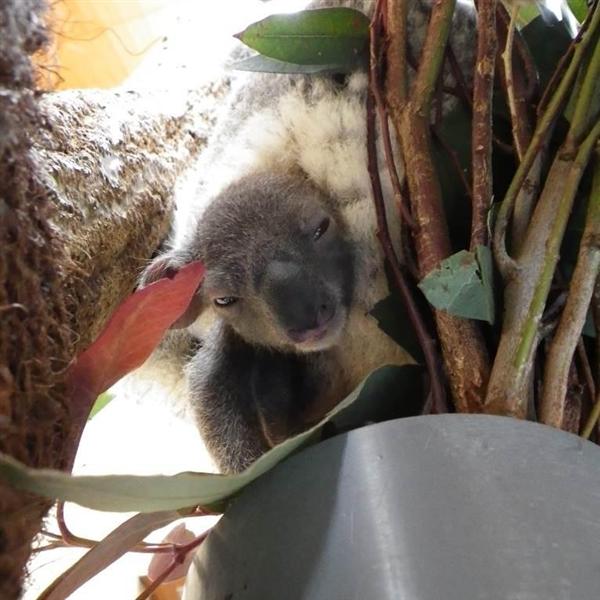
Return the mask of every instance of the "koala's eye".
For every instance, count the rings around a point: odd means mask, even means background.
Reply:
[[[328,228],[330,223],[330,219],[327,217],[321,221],[319,225],[316,229],[313,234],[313,238],[315,242],[316,241],[324,235]]]
[[[230,296],[228,297],[219,297],[214,299],[214,304],[219,307],[226,307],[230,306],[234,304],[238,301],[237,297]]]

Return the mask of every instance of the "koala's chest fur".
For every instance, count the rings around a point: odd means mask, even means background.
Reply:
[[[370,316],[357,310],[350,317],[346,334],[338,347],[332,349],[318,359],[322,380],[322,392],[314,402],[309,404],[304,419],[306,425],[312,424],[318,421],[342,399],[358,386],[373,370],[386,365],[395,365],[414,364],[414,360],[406,351],[379,329],[377,322]]]

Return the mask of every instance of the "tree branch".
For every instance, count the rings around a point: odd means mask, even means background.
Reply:
[[[555,121],[567,100],[588,46],[591,44],[600,25],[600,10],[596,9],[591,19],[589,28],[574,47],[572,59],[565,73],[539,121],[527,150],[508,189],[497,216],[494,233],[494,251],[501,273],[507,281],[515,276],[515,265],[508,253],[506,243],[506,233],[518,194],[528,177],[533,164],[548,136]]]
[[[450,31],[456,0],[435,0],[433,6],[427,32],[423,46],[415,80],[414,80],[410,94],[414,112],[424,117],[429,118],[432,99],[435,92],[436,84],[441,71],[445,56],[445,50]],[[391,37],[401,34],[390,29]]]
[[[529,141],[528,137],[523,133],[523,128],[527,127],[527,120],[523,120],[517,108],[517,96],[513,74],[513,46],[514,36],[519,9],[519,5],[515,4],[512,9],[506,42],[502,56],[506,86],[506,92],[511,119],[511,125],[513,138],[517,154],[519,161],[522,160]],[[523,102],[522,97],[518,101]]]
[[[411,211],[416,225],[414,237],[421,277],[437,267],[452,251],[442,201],[442,194],[431,151],[430,107],[443,62],[455,4],[455,0],[437,0],[434,4],[415,80],[412,85],[409,97],[402,103],[389,104],[390,114],[401,144],[410,195]],[[487,354],[480,331],[474,322],[458,318],[441,311],[435,310],[435,319],[455,404],[459,412],[479,411],[488,376]],[[407,67],[405,54],[387,53],[388,70],[386,83],[387,97],[391,95],[390,84],[399,80],[397,73],[406,72]],[[402,23],[388,19],[388,39],[405,39],[402,28],[393,29]],[[405,11],[404,2],[398,2],[400,8]]]
[[[580,180],[600,133],[599,121],[575,156],[559,151],[548,175],[544,189],[535,210],[519,260],[520,276],[509,281],[505,289],[505,313],[502,333],[491,375],[485,405],[486,413],[505,414],[524,418],[527,410],[528,388],[543,310],[545,305],[559,255],[559,251],[566,225]]]
[[[479,245],[487,245],[487,215],[492,202],[493,187],[492,174],[492,100],[493,96],[495,60],[497,48],[496,25],[496,0],[481,0],[477,3],[478,17],[478,31],[477,54],[474,75],[472,143],[472,170],[473,174],[472,219],[470,247],[472,251]]]
[[[382,99],[380,89],[378,68],[379,62],[380,21],[378,11],[376,11],[370,29],[370,88],[367,100],[367,136],[368,170],[372,186],[374,203],[377,219],[377,234],[387,260],[392,270],[396,284],[423,352],[429,377],[434,406],[441,407],[446,405],[442,374],[439,370],[435,343],[429,333],[407,282],[401,265],[396,255],[389,233],[378,166],[375,127],[375,106],[379,104],[381,120],[388,120],[381,106]],[[393,160],[388,162],[388,169],[396,169]],[[394,179],[394,174],[390,172],[390,176]]]
[[[575,269],[569,287],[569,295],[546,359],[543,390],[540,406],[541,422],[559,428],[563,426],[565,417],[566,397],[570,366],[583,329],[600,267],[600,154],[597,159],[585,225]]]

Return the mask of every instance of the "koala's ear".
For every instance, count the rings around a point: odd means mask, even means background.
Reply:
[[[140,278],[138,288],[142,288],[163,278],[173,278],[185,263],[176,256],[172,254],[165,254],[154,259],[145,269]],[[197,319],[207,306],[207,301],[203,293],[202,284],[192,298],[188,307],[181,317],[171,325],[171,329],[181,329],[189,326]]]

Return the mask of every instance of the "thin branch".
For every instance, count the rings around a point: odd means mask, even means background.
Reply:
[[[557,214],[551,229],[549,238],[544,245],[545,251],[542,270],[536,285],[526,321],[523,328],[521,340],[516,350],[515,360],[516,364],[523,365],[530,355],[534,344],[539,316],[543,310],[558,258],[560,245],[578,186],[593,149],[600,135],[600,120],[581,145],[574,160],[569,165],[563,185],[556,188],[560,193],[560,200]],[[548,196],[554,195],[554,190],[549,190]],[[559,151],[558,166],[561,162],[561,155]]]
[[[400,219],[407,223],[414,230],[415,224],[404,197],[393,151],[387,111],[381,91],[379,69],[382,62],[382,50],[379,43],[379,33],[373,25],[370,30],[370,41],[371,89],[373,93],[378,114],[388,174],[392,185],[395,203]],[[381,17],[381,4],[378,3],[374,23]]]
[[[478,32],[477,55],[474,74],[472,143],[472,172],[473,176],[472,195],[472,219],[470,249],[474,250],[478,245],[487,245],[487,216],[492,203],[493,192],[492,169],[492,103],[494,82],[495,59],[497,48],[496,25],[496,0],[481,0],[477,3],[478,17]]]
[[[380,9],[384,16],[387,35],[387,47],[386,51],[388,61],[399,67],[387,72],[386,101],[388,106],[392,112],[401,110],[408,98],[408,54],[407,7],[406,0],[379,0],[374,18],[377,19],[377,13]],[[373,37],[373,22],[371,28],[371,37]]]
[[[577,100],[571,122],[571,126],[567,137],[566,146],[575,148],[586,134],[591,124],[593,119],[597,120],[598,116],[597,112],[591,113],[590,108],[594,102],[594,97],[597,93],[598,80],[600,79],[600,41],[600,34],[596,36],[596,46],[593,52],[582,83],[577,96]],[[596,12],[600,14],[600,8],[596,8]]]
[[[152,595],[174,570],[185,561],[186,555],[204,542],[210,531],[210,530],[195,538],[192,542],[187,544],[178,546],[173,555],[172,561],[164,570],[141,594],[137,596],[136,600],[146,600],[152,597]]]
[[[414,237],[421,277],[437,267],[452,251],[447,225],[442,203],[442,194],[438,176],[431,153],[430,106],[443,61],[455,4],[455,0],[435,0],[417,72],[408,100],[402,104],[389,105],[390,113],[401,146],[406,170],[412,214],[416,224]],[[436,309],[434,315],[455,405],[460,412],[475,412],[480,410],[489,372],[487,352],[477,324]],[[397,62],[397,56],[387,54],[388,76],[386,86],[388,90],[396,70],[404,71],[408,65]],[[402,32],[392,30],[392,22],[388,20],[390,28],[387,33],[389,39],[402,36]]]
[[[508,104],[511,117],[511,125],[513,138],[519,162],[523,159],[528,141],[523,134],[521,130],[528,123],[524,123],[518,111],[514,77],[513,76],[513,46],[515,29],[520,7],[515,3],[512,9],[506,42],[502,57],[504,68]]]
[[[410,94],[415,113],[429,118],[430,108],[436,85],[444,61],[446,44],[449,36],[456,0],[435,0],[432,9],[426,36],[421,53],[420,61]],[[390,33],[393,37],[401,32],[394,32],[390,22]]]
[[[508,282],[505,288],[505,313],[502,332],[488,388],[485,407],[487,413],[510,415],[525,418],[528,400],[527,391],[540,332],[540,323],[559,255],[560,246],[580,180],[589,160],[591,152],[600,134],[600,121],[596,126],[581,146],[576,156],[566,155],[560,150],[549,172],[544,189],[535,210],[520,257],[521,276]]]
[[[565,420],[566,398],[569,375],[569,369],[583,329],[592,297],[595,284],[600,268],[600,165],[594,175],[585,226],[576,264],[569,288],[569,295],[547,357],[544,376],[544,382],[540,408],[541,422],[561,429]]]
[[[567,50],[563,55],[557,65],[551,77],[544,90],[537,108],[537,113],[539,117],[546,109],[548,104],[559,84],[560,80],[567,68],[576,48],[581,42],[582,37],[591,23],[589,17],[583,24],[577,33],[576,37],[572,41]]]
[[[516,50],[516,55],[518,59],[524,78],[521,85],[525,102],[531,102],[539,91],[539,78],[536,65],[531,53],[528,45],[521,34],[518,28],[515,28],[513,45]],[[497,16],[498,36],[501,45],[505,45],[510,22],[510,16],[503,3],[497,4]]]
[[[66,522],[64,514],[64,502],[57,502],[57,513],[56,518],[60,533],[58,534],[45,530],[41,532],[44,536],[55,540],[60,546],[67,547],[71,547],[92,548],[101,543],[101,540],[95,540],[78,536],[72,533]],[[157,554],[176,552],[181,545],[170,543],[151,543],[141,542],[128,550],[128,552]],[[194,512],[187,514],[182,513],[182,517],[210,516],[217,513],[208,512],[198,507]]]
[[[506,232],[516,199],[522,187],[528,176],[533,164],[548,136],[552,126],[560,113],[568,97],[587,49],[595,37],[596,32],[600,26],[600,10],[596,9],[590,22],[589,30],[583,35],[575,46],[572,59],[565,73],[539,121],[527,150],[508,189],[497,216],[494,233],[494,250],[498,264],[503,276],[507,279],[514,277],[514,263],[507,252],[506,243]]]
[[[465,108],[472,112],[473,106],[473,100],[471,92],[465,80],[459,64],[451,45],[448,45],[446,50],[447,54],[448,62],[452,74],[456,82],[454,90],[455,94],[462,102]],[[509,144],[504,142],[500,139],[492,132],[492,139],[497,148],[506,154],[513,155],[514,151],[513,147]]]
[[[598,394],[596,398],[595,404],[585,425],[582,432],[581,437],[588,439],[599,421],[600,417],[600,394]]]
[[[535,158],[532,166],[522,186],[517,195],[512,216],[511,239],[511,249],[514,255],[518,256],[522,242],[525,238],[528,227],[535,207],[535,203],[538,196],[545,154],[546,144],[544,144]],[[551,138],[549,133],[547,139]]]
[[[423,352],[429,376],[432,395],[436,406],[446,405],[444,388],[442,384],[443,378],[437,366],[438,362],[435,349],[435,343],[428,332],[418,307],[413,297],[396,254],[390,237],[378,167],[375,128],[375,106],[377,96],[381,99],[381,95],[374,95],[373,90],[379,87],[378,74],[378,62],[379,22],[375,16],[370,28],[370,89],[367,100],[367,135],[368,169],[372,187],[374,203],[377,217],[377,234],[393,274],[398,289]]]
[[[453,166],[455,171],[463,186],[466,197],[472,201],[473,196],[473,192],[464,170],[463,169],[456,151],[454,149],[445,139],[443,135],[435,128],[432,128],[432,132],[434,137],[448,156]]]
[[[588,391],[589,397],[592,401],[596,396],[596,387],[587,353],[585,347],[583,337],[580,337],[577,344],[577,357],[579,360],[580,366],[585,382]]]

